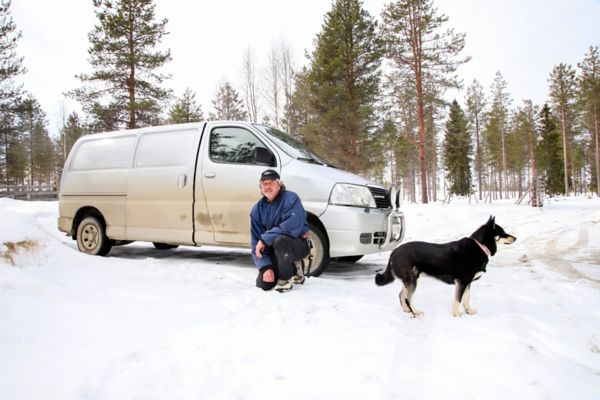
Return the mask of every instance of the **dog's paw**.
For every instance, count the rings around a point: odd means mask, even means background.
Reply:
[[[471,308],[467,309],[465,309],[466,313],[470,315],[473,315],[477,313],[477,311],[475,309]]]
[[[464,315],[464,313],[459,311],[455,311],[454,313],[453,311],[453,316],[456,317],[460,317]]]

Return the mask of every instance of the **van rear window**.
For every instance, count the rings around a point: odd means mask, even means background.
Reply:
[[[124,136],[105,138],[83,142],[78,148],[73,161],[70,167],[71,171],[103,169],[122,169],[131,167],[137,137],[132,135]]]

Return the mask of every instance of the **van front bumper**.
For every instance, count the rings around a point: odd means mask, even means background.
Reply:
[[[396,247],[404,237],[405,227],[404,214],[398,210],[367,209],[355,207],[336,206],[330,205],[320,219],[326,228],[329,239],[331,257],[338,257],[370,254],[390,250]]]

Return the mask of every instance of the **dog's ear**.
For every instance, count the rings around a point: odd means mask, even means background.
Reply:
[[[486,224],[488,225],[495,226],[495,217],[491,215],[490,216]]]

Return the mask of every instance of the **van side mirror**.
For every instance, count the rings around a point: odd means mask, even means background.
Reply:
[[[268,165],[272,165],[273,155],[267,148],[261,147],[254,147],[251,151],[251,157],[253,161],[259,164]]]

